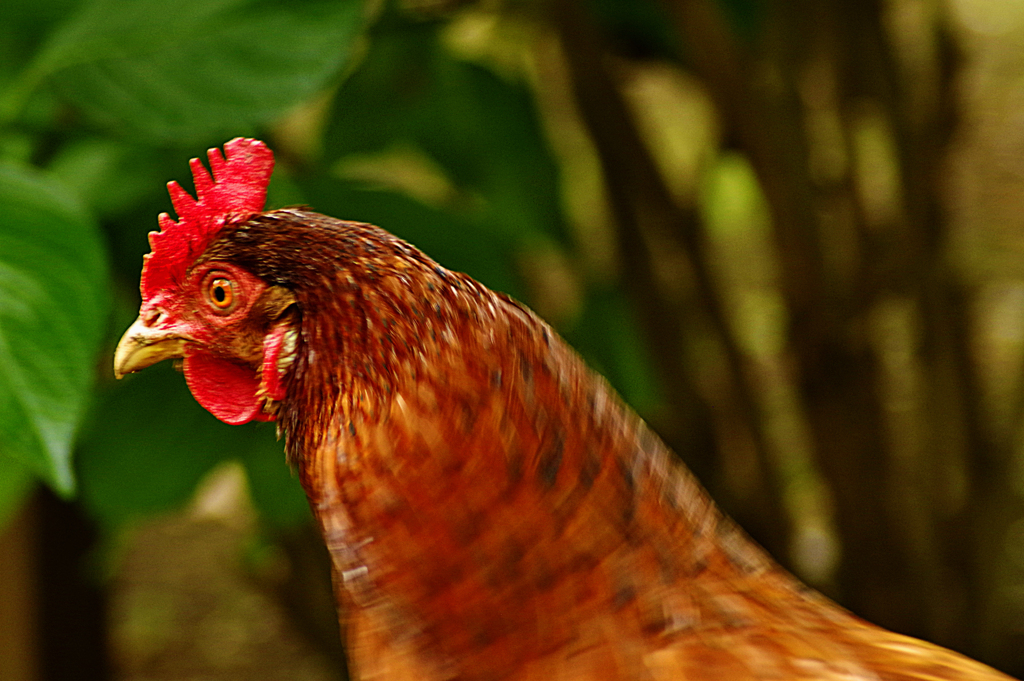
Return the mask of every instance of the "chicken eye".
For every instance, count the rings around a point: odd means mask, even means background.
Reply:
[[[216,277],[210,280],[207,290],[207,297],[211,305],[217,310],[223,312],[229,311],[233,308],[235,301],[234,285],[232,281],[224,277]]]

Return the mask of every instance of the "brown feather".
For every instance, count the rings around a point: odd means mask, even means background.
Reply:
[[[795,581],[720,513],[696,481],[655,436],[543,321],[519,304],[460,274],[445,270],[411,246],[375,228],[291,209],[259,215],[227,230],[203,258],[230,260],[274,285],[290,289],[298,306],[299,343],[278,418],[334,561],[354,668],[361,679],[743,680],[748,679],[1006,679],[1002,674],[954,653],[868,625]]]

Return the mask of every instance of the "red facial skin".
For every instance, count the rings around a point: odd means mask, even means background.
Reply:
[[[120,376],[166,358],[182,357],[187,382],[196,399],[219,419],[231,424],[274,419],[275,402],[285,397],[280,372],[290,358],[281,348],[292,347],[287,327],[259,314],[283,299],[280,289],[271,292],[265,282],[235,265],[213,260],[197,259],[229,224],[248,219],[263,209],[267,186],[274,164],[272,152],[258,139],[234,138],[221,149],[209,149],[209,172],[198,158],[190,160],[196,192],[195,198],[173,181],[168,186],[178,221],[164,213],[159,216],[160,232],[150,232],[151,253],[145,257],[140,287],[143,300],[138,321],[129,329],[115,353],[115,373]],[[273,308],[280,313],[288,305]]]
[[[178,290],[166,289],[143,303],[140,316],[155,331],[180,337],[184,342],[183,368],[188,386],[197,400],[216,417],[229,424],[240,424],[252,420],[273,420],[274,416],[263,411],[264,397],[279,399],[282,395],[275,365],[270,362],[272,390],[261,389],[261,379],[264,369],[263,329],[255,328],[250,315],[253,306],[267,289],[266,283],[242,269],[225,262],[206,262],[191,270]],[[275,341],[268,350],[277,358],[283,334],[277,332]],[[239,348],[249,351],[240,357]]]

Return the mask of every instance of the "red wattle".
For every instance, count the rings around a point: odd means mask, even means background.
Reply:
[[[201,351],[192,350],[185,353],[184,370],[186,381],[195,399],[215,417],[230,425],[238,425],[253,420],[270,421],[272,416],[263,412],[257,394],[259,380],[256,372],[251,369],[230,361]]]
[[[262,367],[262,379],[264,388],[267,394],[271,399],[279,401],[285,399],[286,391],[281,374],[278,368],[278,363],[284,348],[284,341],[289,327],[285,324],[280,324],[264,338],[264,357]]]

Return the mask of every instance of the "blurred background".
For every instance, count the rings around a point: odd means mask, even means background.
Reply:
[[[374,222],[414,243],[436,259],[526,302],[557,327],[696,472],[722,506],[784,565],[864,618],[967,653],[1020,677],[1024,669],[1024,0],[328,0],[4,0],[0,5],[0,681],[344,679],[326,558],[271,423],[229,428],[199,408],[170,364],[115,383],[111,367],[113,344],[137,314],[140,262],[172,178],[191,188],[187,160],[236,136],[258,136],[278,154],[268,206],[303,204],[336,217]]]

